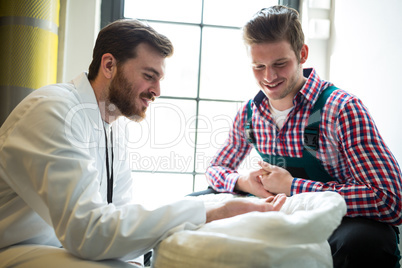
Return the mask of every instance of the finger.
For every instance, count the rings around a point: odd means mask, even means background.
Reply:
[[[263,188],[264,196],[260,196],[261,198],[265,198],[265,200],[263,200],[267,203],[269,203],[273,202],[274,197],[275,199],[275,194],[272,193],[264,189]]]
[[[262,169],[259,170],[260,176],[262,176],[270,174],[270,172],[266,170]]]
[[[271,172],[272,170],[273,165],[272,167],[272,165],[268,163],[263,161],[259,161],[258,163],[261,167],[261,168],[267,172]]]
[[[282,207],[286,201],[286,196],[281,194],[279,195],[277,195],[277,199],[278,200],[274,201],[273,207],[274,211],[279,211]]]
[[[277,200],[283,196],[286,197],[286,195],[282,194],[276,194],[276,195],[271,193],[272,195],[265,199],[265,202],[269,203],[273,203],[272,204],[276,202],[277,202]]]
[[[261,181],[262,177],[263,176],[259,175],[255,178],[257,178],[257,182],[261,184]]]
[[[256,195],[261,198],[268,198],[272,197],[273,199],[274,195],[273,194],[269,192],[264,189],[261,189],[261,191],[260,189]]]
[[[261,168],[261,169],[255,171],[250,173],[251,174],[254,176],[256,176],[267,175],[268,173],[267,171]]]
[[[282,196],[286,196],[283,194],[279,194],[275,195],[275,197],[273,201],[275,202]]]

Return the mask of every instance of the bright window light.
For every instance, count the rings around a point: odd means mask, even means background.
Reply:
[[[149,107],[146,118],[142,123],[129,123],[129,155],[135,187],[134,194],[138,202],[145,202],[154,206],[159,205],[156,200],[173,201],[195,191],[205,190],[207,186],[204,173],[211,159],[223,144],[232,125],[237,111],[244,102],[254,97],[259,90],[252,74],[251,63],[242,40],[241,27],[258,11],[262,8],[277,4],[278,0],[256,0],[250,1],[236,0],[125,0],[124,17],[135,18],[144,21],[171,40],[174,46],[174,55],[166,60],[166,68],[165,77],[161,84],[161,96]],[[258,168],[259,156],[254,151],[241,165],[240,170],[245,171]]]

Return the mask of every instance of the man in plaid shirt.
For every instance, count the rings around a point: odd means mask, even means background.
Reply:
[[[396,160],[382,139],[367,109],[358,98],[336,87],[331,83],[321,80],[314,69],[303,69],[302,64],[306,62],[308,55],[308,48],[304,43],[304,38],[297,11],[283,6],[275,6],[259,11],[244,27],[244,38],[251,56],[254,75],[261,89],[255,98],[239,110],[228,138],[211,162],[206,174],[209,183],[216,192],[244,192],[263,197],[284,193],[288,196],[304,192],[335,191],[344,197],[348,208],[346,216],[338,228],[329,239],[335,267],[399,267],[398,229],[394,226],[402,224],[401,211],[401,172]],[[236,170],[254,146],[265,161],[260,162],[261,169],[253,171],[246,175],[240,175]]]

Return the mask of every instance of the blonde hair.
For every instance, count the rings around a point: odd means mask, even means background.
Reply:
[[[299,14],[295,9],[280,5],[277,5],[262,9],[254,15],[252,19],[247,22],[243,29],[243,36],[244,42],[248,45],[270,42],[287,41],[289,42],[299,61],[300,61],[300,52],[304,44],[304,35],[299,18]]]

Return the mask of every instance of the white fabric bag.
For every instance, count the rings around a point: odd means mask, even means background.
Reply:
[[[344,199],[338,194],[334,192],[320,192],[299,194],[288,198],[280,212],[254,212],[208,223],[196,230],[186,230],[175,233],[163,240],[155,250],[153,268],[178,268],[182,267],[201,268],[231,268],[235,267],[254,268],[260,267],[315,268],[333,267],[331,252],[327,240],[340,223],[346,212],[346,205]],[[202,198],[205,203],[225,200],[236,197],[229,194],[222,194],[216,195],[212,194],[193,198]]]

